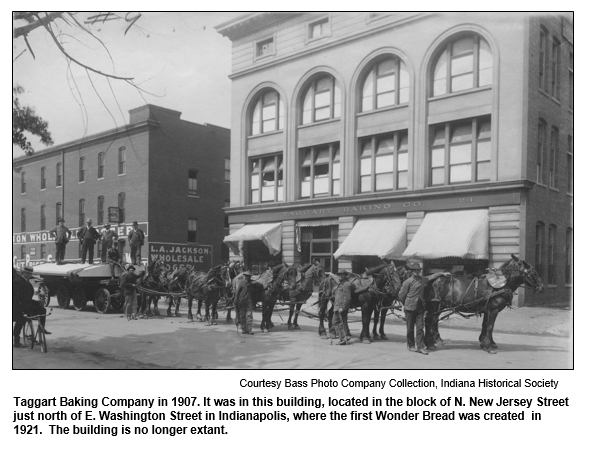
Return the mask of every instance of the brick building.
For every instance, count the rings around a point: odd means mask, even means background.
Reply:
[[[147,104],[129,111],[129,124],[123,128],[104,132],[13,160],[13,258],[16,265],[40,262],[55,254],[55,246],[48,233],[56,224],[58,217],[63,216],[67,227],[74,231],[90,217],[99,231],[109,221],[109,207],[119,215],[118,223],[113,224],[119,235],[119,246],[122,253],[130,252],[126,237],[134,220],[146,234],[146,242],[142,252],[143,261],[147,261],[151,243],[163,244],[152,251],[162,252],[165,247],[169,266],[174,266],[179,257],[171,251],[171,244],[190,245],[191,252],[200,255],[194,268],[206,270],[228,256],[227,247],[222,244],[227,221],[223,209],[229,202],[229,180],[230,130],[210,124],[199,124],[181,120],[181,112]],[[71,240],[66,249],[66,260],[79,259],[78,240]],[[99,244],[94,255],[100,255]]]
[[[443,269],[459,274],[477,274],[489,267],[498,267],[514,253],[536,266],[549,290],[528,300],[521,289],[516,303],[566,301],[571,298],[573,242],[573,38],[572,15],[532,15],[516,13],[249,13],[217,26],[217,31],[232,40],[232,132],[230,235],[226,239],[234,255],[240,255],[256,270],[276,261],[307,262],[315,256],[330,270],[342,267],[358,271],[384,257],[402,261],[410,256],[423,260],[427,271]]]

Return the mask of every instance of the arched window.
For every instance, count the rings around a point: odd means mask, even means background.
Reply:
[[[341,115],[341,91],[334,77],[329,75],[314,80],[309,86],[305,92],[302,102],[302,124],[308,124],[330,119],[339,118]]]
[[[537,143],[537,151],[536,174],[536,179],[537,183],[541,184],[545,184],[546,179],[545,172],[545,163],[546,141],[546,124],[543,120],[539,120],[538,124]]]
[[[42,231],[46,229],[46,207],[45,205],[41,205],[40,210],[40,230],[42,230]]]
[[[97,224],[99,225],[104,224],[104,196],[99,196],[97,200]]]
[[[490,85],[492,81],[492,55],[488,43],[480,37],[473,35],[468,35],[447,43],[434,66],[432,77],[432,97]]]
[[[41,190],[47,189],[46,188],[46,167],[42,167],[41,170],[41,175],[40,186]]]
[[[392,56],[380,60],[374,64],[365,78],[362,87],[362,93],[361,112],[369,111],[389,106],[407,103],[409,102],[409,75],[405,63],[398,58]]]
[[[56,211],[55,209],[56,215],[55,213],[56,219],[56,226],[59,222],[59,219],[62,218],[62,204],[58,202],[57,204],[56,202]]]
[[[22,171],[21,176],[21,194],[27,193],[26,192],[26,172],[24,171]]]
[[[255,135],[284,129],[284,104],[278,92],[273,90],[267,90],[258,97],[251,112],[250,125],[250,134]]]
[[[57,163],[56,166],[56,187],[61,187],[62,185],[62,165],[61,163]]]
[[[544,238],[545,230],[545,225],[541,222],[537,222],[535,230],[535,269],[540,276],[544,279],[543,269],[544,271],[544,250],[545,236]]]
[[[548,248],[547,252],[548,262],[548,274],[547,283],[552,285],[556,284],[555,273],[555,269],[556,235],[557,227],[553,224],[549,226],[548,233]]]
[[[542,26],[540,30],[539,45],[539,88],[545,91],[547,90],[547,51],[548,31]]]
[[[79,202],[79,225],[80,227],[84,226],[85,220],[85,199],[80,199]]]
[[[99,179],[104,178],[105,174],[104,172],[105,164],[105,154],[106,153],[102,152],[98,154],[98,173],[97,178]]]
[[[79,182],[84,182],[85,180],[85,157],[81,157],[79,160]]]
[[[125,222],[125,193],[119,193],[118,198],[119,218],[119,222],[121,223]]]
[[[26,232],[26,208],[21,208],[21,232]]]
[[[555,99],[560,100],[560,63],[561,53],[560,51],[561,47],[561,43],[557,38],[553,38],[552,47],[551,77],[551,94]]]

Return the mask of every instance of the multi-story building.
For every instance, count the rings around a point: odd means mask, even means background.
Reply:
[[[15,265],[45,261],[55,253],[55,245],[48,232],[57,225],[57,218],[64,216],[66,226],[74,232],[90,218],[99,231],[109,221],[119,234],[119,247],[123,256],[130,251],[127,236],[134,220],[147,235],[142,254],[143,261],[157,255],[165,259],[170,268],[183,262],[203,271],[227,258],[228,250],[222,241],[228,230],[223,208],[229,204],[230,129],[208,124],[199,124],[181,120],[181,112],[152,105],[146,105],[129,111],[129,124],[122,128],[107,131],[13,160],[13,252]],[[79,240],[73,239],[66,248],[66,261],[80,258]],[[94,253],[100,256],[100,243]]]
[[[274,13],[249,13],[217,26],[217,31],[232,40],[232,98],[231,189],[229,217],[231,235],[226,239],[234,254],[241,254],[254,269],[274,261],[307,262],[313,257],[320,258],[329,271],[341,267],[358,271],[384,257],[402,260],[411,257],[423,260],[426,270],[444,269],[459,274],[476,274],[500,265],[514,254],[534,264],[549,289],[544,294],[529,298],[530,302],[568,301],[571,297],[573,240],[573,39],[572,15],[535,15],[511,13]],[[526,296],[521,289],[516,303],[523,305]]]

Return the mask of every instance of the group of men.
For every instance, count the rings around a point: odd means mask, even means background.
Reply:
[[[115,230],[108,223],[104,225],[104,229],[99,233],[92,225],[92,219],[88,218],[85,226],[78,229],[76,236],[82,245],[81,256],[82,263],[84,263],[94,264],[94,248],[97,241],[101,242],[101,260],[103,263],[117,261],[120,259],[118,249],[119,237]],[[66,245],[71,240],[72,233],[65,225],[64,218],[59,218],[57,226],[50,231],[55,240],[56,249],[55,260],[59,266],[64,263]],[[131,258],[132,264],[137,265],[141,264],[141,248],[144,244],[145,234],[138,226],[138,222],[134,220],[132,229],[128,232],[128,239],[131,250]]]
[[[13,330],[13,347],[22,347],[20,340],[20,333],[26,321],[25,316],[39,316],[39,322],[47,335],[51,334],[45,327],[45,320],[46,310],[42,303],[33,299],[35,291],[33,286],[30,281],[34,268],[26,266],[20,273],[13,267],[12,274],[13,281],[12,300],[12,318],[15,323]]]

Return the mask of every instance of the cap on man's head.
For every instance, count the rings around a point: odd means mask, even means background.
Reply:
[[[421,266],[419,262],[412,261],[407,263],[406,266],[409,270],[421,270]]]
[[[348,271],[344,269],[340,269],[337,271],[337,275],[348,275]]]
[[[135,267],[133,265],[129,264],[126,268],[127,271],[134,271],[135,269]]]
[[[23,271],[31,273],[33,272],[33,268],[29,266],[25,266],[23,269]]]
[[[133,223],[133,226],[137,226],[138,224],[137,220],[136,222],[135,220]]]
[[[92,223],[92,219],[88,218],[86,222],[87,223]]]
[[[107,223],[103,226],[106,228],[110,228],[110,224],[108,223]]]

